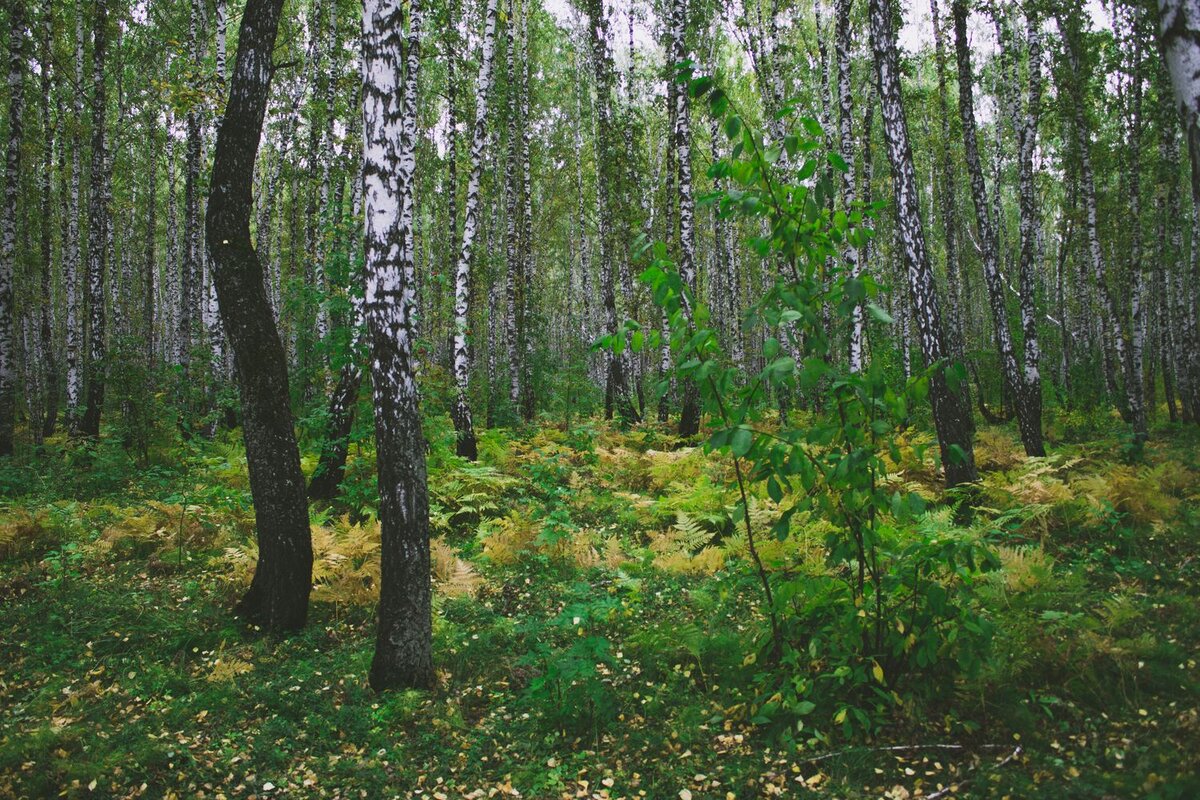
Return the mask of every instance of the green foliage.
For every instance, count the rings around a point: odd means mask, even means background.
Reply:
[[[745,373],[725,356],[707,310],[673,266],[662,243],[654,246],[652,262],[640,277],[668,318],[675,379],[696,385],[705,409],[717,423],[704,448],[732,457],[740,501],[733,522],[743,526],[762,589],[771,628],[764,640],[760,703],[755,719],[765,724],[777,716],[804,717],[822,704],[837,704],[830,719],[848,735],[856,729],[874,729],[908,673],[937,667],[951,674],[976,668],[985,651],[991,628],[973,608],[970,589],[976,573],[993,567],[996,559],[975,539],[947,532],[928,534],[920,522],[926,501],[916,492],[888,489],[885,456],[900,461],[899,435],[908,422],[908,407],[925,395],[929,371],[914,377],[902,391],[893,390],[879,361],[853,371],[834,355],[835,331],[852,329],[861,313],[878,326],[892,321],[872,300],[878,289],[868,276],[842,271],[838,256],[847,243],[860,247],[869,239],[872,208],[831,211],[835,171],[847,168],[835,154],[820,158],[821,127],[811,118],[800,118],[804,132],[787,136],[783,143],[766,146],[709,77],[694,78],[686,63],[678,76],[695,100],[704,99],[734,143],[732,158],[715,162],[709,175],[730,185],[703,198],[721,216],[764,220],[770,234],[750,241],[759,254],[780,264],[781,275],[745,313],[745,326],[763,330],[762,369]],[[772,575],[757,552],[748,493],[761,485],[772,502],[789,502],[769,529],[774,538],[788,539],[794,514],[812,510],[835,524],[826,539],[828,574],[814,586],[811,578]],[[821,405],[803,427],[784,419],[773,429],[763,424],[764,397],[792,397],[798,390]],[[618,352],[629,334],[634,347],[659,347],[657,330],[644,337],[635,322],[626,322],[624,330],[600,343]],[[784,153],[792,168],[778,168]]]

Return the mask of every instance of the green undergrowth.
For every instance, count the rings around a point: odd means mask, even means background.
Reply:
[[[445,421],[431,421],[430,483],[438,686],[434,692],[375,695],[366,687],[378,577],[373,465],[369,448],[355,447],[340,500],[314,510],[315,590],[309,628],[283,641],[248,630],[228,613],[254,566],[253,523],[242,448],[235,437],[160,449],[134,461],[115,443],[84,449],[53,441],[41,455],[0,467],[0,796],[162,796],[687,797],[920,797],[947,789],[943,797],[1194,797],[1200,790],[1200,565],[1200,468],[1195,431],[1163,427],[1136,459],[1101,420],[1050,418],[1051,456],[1027,460],[1008,429],[981,430],[976,452],[984,477],[964,495],[944,496],[930,435],[909,429],[888,463],[888,482],[926,498],[927,506],[896,534],[895,547],[977,547],[994,557],[997,567],[961,566],[971,591],[959,597],[946,577],[936,583],[982,626],[972,669],[945,670],[946,652],[910,653],[905,674],[881,676],[815,648],[788,663],[772,663],[765,609],[738,509],[730,462],[653,427],[623,430],[586,418],[568,427],[485,431],[476,465],[453,457]],[[830,522],[804,510],[791,516],[789,535],[757,542],[766,570],[789,588],[789,636],[816,639],[837,608],[838,568],[827,559]],[[749,508],[755,529],[768,530],[787,509],[756,487]],[[785,683],[817,686],[785,703]]]

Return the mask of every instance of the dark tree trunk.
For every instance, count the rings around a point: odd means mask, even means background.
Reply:
[[[273,631],[299,630],[306,623],[313,557],[304,482],[292,420],[285,354],[264,289],[263,270],[249,235],[254,168],[272,75],[272,56],[283,0],[248,0],[243,15],[228,102],[218,131],[206,221],[207,242],[214,261],[214,274],[220,313],[231,344],[240,391],[245,445],[257,525],[259,556],[253,582],[236,610],[249,620]]]
[[[908,273],[911,296],[925,362],[931,366],[929,392],[947,486],[953,486],[977,479],[973,453],[973,424],[965,385],[950,387],[947,374],[945,336],[920,215],[919,199],[906,119],[902,102],[898,59],[890,0],[869,0],[871,39],[875,57],[877,84],[882,110],[885,145],[892,170],[901,248]]]
[[[338,381],[330,398],[328,427],[323,442],[319,460],[308,487],[309,500],[331,500],[336,496],[343,477],[349,448],[349,438],[353,425],[359,390],[362,379],[362,369],[354,362],[355,354],[350,352],[347,363],[342,367]]]

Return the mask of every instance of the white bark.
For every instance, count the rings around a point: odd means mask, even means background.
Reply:
[[[83,148],[82,136],[79,126],[73,126],[70,146],[70,169],[66,243],[63,256],[63,281],[66,298],[66,375],[67,419],[69,427],[74,430],[78,420],[83,391],[82,359],[83,329],[79,277],[82,243],[79,222],[80,212],[81,155]],[[74,76],[76,89],[73,93],[72,109],[76,120],[83,119],[84,97],[82,91],[84,82],[83,10],[81,6],[76,13],[75,28]]]
[[[839,149],[848,169],[842,176],[841,197],[843,209],[847,215],[852,213],[856,200],[855,185],[855,161],[853,127],[853,102],[851,80],[851,60],[850,55],[851,33],[850,24],[851,0],[837,0],[835,49],[837,62],[837,74]],[[852,372],[860,372],[864,365],[864,312],[861,304],[856,304],[853,312],[849,342],[849,367]],[[845,255],[848,277],[855,280],[861,278],[861,266],[858,249],[852,244],[846,244]]]
[[[0,201],[0,456],[10,455],[13,450],[13,431],[15,407],[15,370],[16,342],[14,336],[14,274],[16,243],[16,230],[23,130],[25,56],[24,51],[25,28],[21,4],[16,4],[11,8],[7,83],[9,92],[9,127],[3,178],[3,195]]]
[[[497,0],[487,0],[479,77],[477,84],[475,116],[470,156],[471,169],[468,181],[464,213],[464,223],[455,276],[453,370],[457,391],[454,413],[461,446],[469,449],[472,459],[475,447],[471,412],[467,396],[470,373],[470,355],[468,335],[471,260],[479,223],[480,207],[480,184],[487,138],[487,115],[492,84],[497,20]]]

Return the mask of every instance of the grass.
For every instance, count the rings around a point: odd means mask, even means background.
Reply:
[[[224,797],[736,797],[919,797],[953,786],[952,797],[1191,798],[1200,792],[1200,590],[1197,440],[1193,431],[1159,431],[1141,465],[1118,464],[1116,442],[1093,437],[1083,446],[1060,441],[1045,463],[1023,460],[1009,430],[986,432],[978,514],[969,531],[999,551],[1002,568],[980,579],[976,600],[997,631],[980,672],[932,686],[920,675],[870,734],[845,737],[829,719],[804,718],[825,735],[786,746],[778,719],[765,724],[755,680],[765,624],[757,587],[734,528],[725,465],[706,459],[653,428],[624,432],[586,421],[577,430],[537,429],[519,437],[489,432],[483,466],[467,467],[436,445],[430,462],[440,569],[435,569],[435,653],[440,685],[432,693],[373,694],[365,684],[374,634],[370,503],[313,512],[324,559],[308,629],[283,641],[246,628],[228,614],[252,557],[252,523],[239,446],[231,439],[163,452],[141,467],[104,445],[85,454],[59,442],[41,457],[0,471],[0,796]],[[764,553],[777,569],[822,570],[822,521],[809,519],[794,538]],[[909,447],[894,476],[939,499],[927,453]],[[370,470],[358,468],[351,497],[369,495]],[[755,514],[774,513],[764,498]]]

